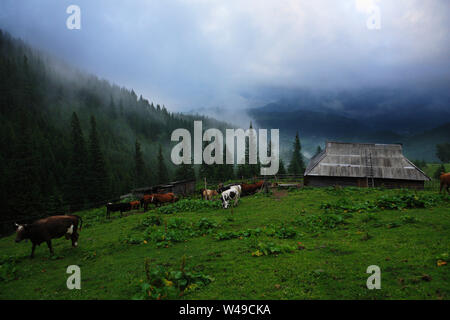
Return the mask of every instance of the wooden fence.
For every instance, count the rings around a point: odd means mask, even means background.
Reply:
[[[424,190],[429,191],[434,191],[438,192],[440,188],[440,181],[438,180],[433,180],[429,181],[425,181],[424,188]]]

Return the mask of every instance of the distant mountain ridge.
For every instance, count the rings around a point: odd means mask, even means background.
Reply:
[[[299,95],[292,94],[287,97],[260,107],[246,110],[250,117],[254,119],[258,127],[265,128],[280,128],[282,140],[288,141],[294,137],[296,131],[299,131],[304,147],[305,155],[313,154],[318,144],[322,145],[328,140],[391,143],[404,143],[405,154],[415,159],[423,159],[429,161],[437,161],[434,148],[437,143],[448,142],[450,138],[450,98],[447,92],[422,90],[417,92],[410,92],[404,90],[382,89],[375,90],[356,90],[352,92],[323,92],[319,93],[301,90]]]

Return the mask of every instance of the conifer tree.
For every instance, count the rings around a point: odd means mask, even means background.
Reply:
[[[277,174],[283,175],[286,174],[286,171],[284,163],[282,159],[280,159],[279,162],[279,169]]]
[[[230,153],[229,149],[227,147],[225,143],[224,145],[224,149],[223,153],[224,159],[223,165],[220,166],[220,180],[221,182],[234,179],[235,178],[234,169],[234,164],[227,164],[226,161],[227,158]]]
[[[138,140],[136,140],[135,143],[135,158],[134,156],[135,164],[135,187],[144,187],[145,182],[146,178],[145,173],[145,165],[141,148],[141,146]]]
[[[17,138],[15,142],[14,155],[11,168],[14,173],[12,187],[14,191],[12,194],[14,206],[14,210],[21,215],[35,215],[43,212],[42,207],[42,200],[39,185],[39,160],[35,152],[36,148],[33,147],[31,125],[26,116],[24,116],[23,123],[20,125],[16,134]]]
[[[247,144],[246,149],[248,160],[248,172],[247,174],[249,178],[252,178],[260,175],[260,170],[261,164],[260,166],[259,155],[257,151],[259,149],[256,147],[256,164],[250,164],[249,151],[249,144],[248,146]],[[250,124],[249,129],[251,130],[249,136],[249,143],[251,142],[252,144],[256,146],[257,145],[257,139],[256,135],[252,132],[253,126],[251,121]]]
[[[441,163],[439,167],[438,167],[434,173],[433,178],[437,180],[441,179],[440,178],[440,175],[444,172],[445,174],[446,170],[444,164]]]
[[[191,164],[183,163],[177,166],[177,168],[175,172],[175,179],[176,181],[187,180],[195,180],[196,178],[195,171],[192,163],[193,163],[191,158]]]
[[[86,177],[88,173],[87,167],[86,165],[87,155],[85,143],[82,132],[81,127],[77,114],[73,111],[71,122],[71,126],[72,130],[71,135],[71,144],[72,146],[70,164],[70,171],[68,181],[66,185],[66,201],[69,203],[71,212],[84,208],[85,206],[87,184]]]
[[[159,145],[159,149],[157,161],[158,171],[158,184],[168,183],[169,177],[166,165],[165,164],[161,145]]]
[[[301,145],[298,132],[297,131],[293,147],[293,152],[290,164],[288,170],[290,174],[299,175],[303,174],[305,167],[302,154],[301,153]]]
[[[109,111],[111,118],[115,120],[117,117],[117,113],[115,104],[112,95],[110,98],[109,109]]]
[[[90,171],[89,178],[89,200],[94,203],[107,199],[108,181],[107,171],[106,170],[104,157],[101,150],[99,142],[95,117],[93,115],[91,118],[91,126],[89,146],[89,160],[90,162],[89,167]]]

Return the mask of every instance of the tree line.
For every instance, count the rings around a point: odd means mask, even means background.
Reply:
[[[2,206],[0,221],[16,219],[20,222],[29,217],[65,213],[87,207],[92,203],[118,197],[134,188],[166,183],[175,178],[177,169],[169,160],[170,150],[170,135],[173,130],[183,127],[193,132],[193,120],[202,120],[205,128],[211,127],[223,129],[229,126],[210,118],[169,112],[164,105],[155,104],[139,96],[133,91],[80,71],[30,47],[0,30],[0,164],[0,199]]]

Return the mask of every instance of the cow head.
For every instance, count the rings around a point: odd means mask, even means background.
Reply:
[[[222,203],[222,206],[225,210],[228,206],[228,204],[227,195],[223,194],[222,195],[221,199]]]
[[[26,224],[20,225],[16,223],[15,222],[16,232],[16,237],[15,242],[19,242],[27,238],[28,238],[28,230],[29,226]]]
[[[229,192],[226,192],[222,193],[222,198],[221,196],[222,202],[222,207],[225,209],[229,208],[230,202],[233,198],[234,200],[235,194],[234,190]]]

